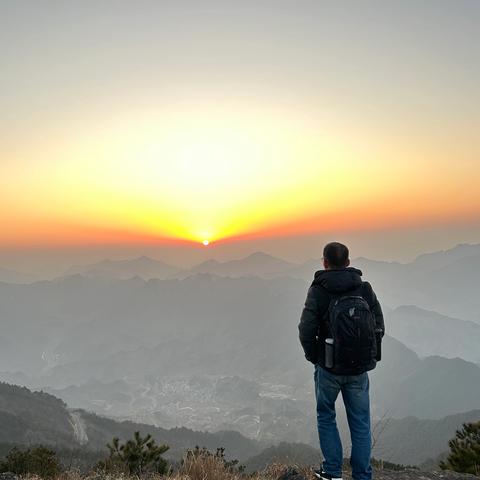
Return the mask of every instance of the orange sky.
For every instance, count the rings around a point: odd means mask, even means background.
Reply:
[[[148,8],[127,6],[123,9],[55,5],[47,2],[24,7],[2,4],[5,73],[0,80],[0,228],[0,247],[159,242],[219,242],[255,236],[276,236],[449,224],[478,224],[480,213],[480,161],[479,116],[477,31],[465,14],[446,12],[430,30],[415,22],[432,14],[428,2],[415,12],[399,5],[391,8],[397,12],[371,9],[382,28],[373,28],[360,10],[310,2],[290,12],[286,6],[235,7],[212,1],[209,9],[192,3],[189,8],[149,4]],[[450,32],[445,33],[442,21],[448,19]],[[446,35],[456,44],[443,45]]]

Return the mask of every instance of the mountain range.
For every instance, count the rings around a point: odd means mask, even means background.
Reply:
[[[352,259],[352,265],[360,268],[364,273],[365,279],[371,281],[383,302],[393,308],[403,305],[415,305],[424,309],[436,311],[449,316],[480,323],[480,299],[475,294],[475,286],[479,281],[480,255],[480,245],[461,244],[451,249],[421,255],[409,263],[403,263],[372,260],[361,257]],[[182,269],[148,257],[141,257],[130,260],[105,260],[92,265],[72,267],[66,271],[66,275],[78,273],[91,277],[101,277],[123,279],[138,277],[145,279],[185,278],[198,273],[206,273],[229,277],[252,276],[267,278],[286,276],[311,281],[314,272],[322,268],[321,259],[310,259],[301,264],[295,264],[262,252],[256,252],[246,257],[223,262],[211,259],[187,269]]]
[[[240,259],[221,262],[211,259],[173,275],[173,277],[182,278],[198,273],[207,273],[222,276],[238,277],[243,276],[257,276],[263,278],[270,278],[283,275],[295,267],[295,264],[259,251]]]
[[[206,375],[217,377],[239,376],[253,382],[290,386],[307,398],[311,374],[298,341],[297,327],[308,284],[302,280],[289,277],[266,279],[255,277],[224,277],[208,274],[197,274],[183,279],[153,280],[145,281],[137,277],[127,280],[87,277],[79,274],[28,285],[0,284],[0,310],[4,328],[0,334],[2,373],[0,378],[38,388],[44,387],[56,392],[71,392],[65,398],[73,401],[72,392],[77,392],[79,402],[93,392],[97,407],[88,406],[104,414],[108,404],[112,414],[149,418],[153,413],[163,410],[161,416],[186,420],[191,427],[199,428],[197,421],[181,413],[156,406],[155,392],[160,393],[159,381]],[[401,307],[386,314],[387,334],[397,336],[397,341],[386,339],[384,361],[372,375],[380,375],[381,389],[376,393],[374,410],[379,416],[389,409],[394,416],[416,415],[422,418],[436,418],[477,408],[480,394],[473,379],[478,377],[478,329],[475,323],[458,320],[413,307]],[[124,392],[131,398],[127,404],[113,401],[116,381],[123,381],[132,386]],[[442,393],[445,377],[441,372],[449,372],[456,387],[446,395]],[[102,390],[94,381],[111,386]],[[145,384],[149,399],[139,394],[145,390]]]
[[[145,256],[142,256],[137,258],[124,260],[113,260],[107,259],[93,264],[85,265],[76,265],[69,268],[65,273],[66,276],[80,274],[89,277],[100,277],[116,279],[128,279],[137,276],[146,280],[153,278],[163,279],[179,271],[180,269],[162,261],[153,259]]]
[[[123,440],[130,439],[135,431],[140,431],[144,434],[150,433],[158,443],[166,443],[171,447],[166,456],[179,460],[186,448],[192,448],[197,444],[213,450],[220,446],[225,446],[227,458],[237,455],[241,458],[245,459],[261,451],[262,445],[233,431],[212,433],[198,432],[183,428],[166,429],[127,421],[119,422],[84,411],[68,409],[64,402],[53,396],[43,392],[33,392],[23,387],[0,383],[0,419],[2,427],[0,431],[0,442],[21,445],[42,444],[73,448],[83,446],[91,450],[106,451],[106,444],[116,436]]]
[[[116,436],[124,441],[132,437],[135,431],[152,435],[158,443],[166,443],[171,447],[164,456],[171,460],[179,460],[186,449],[199,445],[214,451],[217,447],[224,446],[227,459],[237,458],[251,471],[280,459],[301,461],[306,464],[316,464],[320,459],[317,440],[312,446],[293,442],[261,442],[247,438],[239,433],[225,430],[212,433],[197,431],[186,428],[175,428],[167,429],[129,421],[116,421],[78,409],[70,409],[62,400],[43,392],[33,392],[23,387],[0,383],[0,418],[2,425],[0,432],[0,448],[4,445],[28,445],[39,443],[53,446],[58,449],[82,449],[84,455],[90,452],[106,452],[106,443]],[[448,441],[463,422],[477,421],[480,417],[480,409],[435,420],[423,420],[413,417],[398,419],[387,419],[384,423],[374,424],[375,447],[373,451],[374,457],[397,463],[420,464],[440,455],[447,449]],[[348,456],[348,441],[346,427],[342,422],[340,430]]]
[[[422,357],[434,355],[451,358],[457,357],[480,364],[480,324],[473,322],[449,317],[436,312],[423,309],[413,305],[401,306],[386,312],[389,335],[399,340]]]
[[[43,438],[59,438],[68,442],[73,424],[78,444],[81,438],[95,439],[97,434],[85,432],[85,423],[99,433],[96,449],[116,429],[119,420],[165,430],[184,428],[193,431],[232,432],[263,447],[284,442],[316,448],[318,441],[311,414],[314,410],[313,369],[304,359],[298,339],[297,326],[309,284],[320,262],[314,259],[299,266],[258,251],[247,258],[225,262],[210,261],[185,270],[145,257],[123,261],[109,261],[71,269],[69,275],[30,283],[0,282],[0,316],[3,328],[0,334],[0,379],[42,390],[66,402],[73,410],[58,406],[60,431],[41,427]],[[479,300],[474,288],[478,283],[476,263],[480,255],[479,245],[462,245],[448,251],[425,255],[408,264],[357,259],[353,262],[373,284],[384,308],[387,334],[384,340],[382,361],[370,375],[373,419],[378,423],[386,419],[383,459],[403,463],[423,462],[428,457],[406,449],[400,456],[395,453],[395,435],[406,438],[405,423],[418,430],[417,437],[427,425],[442,425],[445,418],[458,415],[469,416],[480,409],[480,327],[474,312]],[[27,441],[39,440],[28,425],[28,418],[8,409],[0,413],[10,433],[30,432]],[[348,440],[346,418],[340,407],[339,418],[341,433]],[[445,449],[445,436],[441,441],[428,455],[433,458]],[[251,455],[261,454],[256,446]]]
[[[12,283],[21,284],[31,283],[38,280],[37,276],[29,273],[25,273],[1,267],[0,268],[0,282]]]

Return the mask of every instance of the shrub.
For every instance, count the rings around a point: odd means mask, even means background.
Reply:
[[[35,474],[45,478],[52,478],[59,474],[60,470],[60,464],[55,452],[52,450],[43,446],[40,446],[26,450],[22,450],[16,447],[10,450],[6,457],[0,464],[0,472],[12,472],[18,475]]]
[[[245,466],[238,466],[238,460],[226,460],[223,447],[217,448],[215,453],[208,451],[205,447],[201,448],[197,446],[193,449],[186,450],[179,473],[186,476],[192,480],[203,480],[207,478],[210,480],[227,480],[237,478],[236,473],[243,473]]]
[[[371,459],[371,463],[374,468],[381,470],[383,469],[396,471],[413,470],[417,469],[418,471],[419,467],[412,465],[406,465],[394,463],[380,459],[376,459],[372,457]]]
[[[480,476],[480,421],[472,423],[464,423],[461,430],[457,430],[455,438],[449,441],[450,452],[445,462],[440,462],[440,468],[452,470],[463,473],[468,473]]]
[[[155,441],[150,434],[143,438],[137,430],[134,434],[133,439],[121,444],[119,438],[114,438],[111,444],[106,444],[110,452],[109,457],[98,464],[96,468],[109,472],[121,472],[133,475],[141,475],[145,473],[155,473],[164,474],[167,470],[167,464],[166,460],[162,458],[162,454],[170,448],[166,445],[156,445]]]

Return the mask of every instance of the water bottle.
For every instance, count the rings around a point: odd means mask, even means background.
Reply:
[[[375,335],[376,341],[377,353],[375,359],[376,361],[380,361],[381,359],[381,353],[382,336],[383,332],[382,329],[375,329]]]
[[[334,364],[334,339],[332,338],[326,338],[325,341],[325,367],[328,368],[333,368]]]

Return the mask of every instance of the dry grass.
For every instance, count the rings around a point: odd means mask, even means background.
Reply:
[[[285,465],[276,463],[273,463],[266,467],[266,469],[253,475],[251,478],[255,480],[276,480],[289,468]],[[314,480],[315,478],[310,467],[303,466],[299,466],[295,465],[293,468],[298,472],[302,474],[309,480]]]
[[[178,480],[234,480],[239,477],[234,473],[227,471],[221,458],[213,455],[201,454],[197,455],[184,455],[183,464],[181,467],[177,477],[172,477]]]
[[[141,478],[121,473],[108,473],[100,471],[93,471],[88,474],[82,475],[78,471],[72,470],[64,472],[57,476],[54,480],[277,480],[288,468],[285,464],[273,463],[262,471],[251,474],[240,472],[235,468],[229,467],[226,463],[223,457],[214,455],[206,451],[198,451],[195,455],[188,454],[184,455],[182,463],[179,469],[167,475],[153,474],[142,475]],[[310,468],[302,466],[295,466],[294,468],[301,473],[309,480],[314,478]],[[43,480],[38,476],[34,475],[24,476],[22,480]]]
[[[211,455],[207,456],[197,456],[185,457],[183,464],[179,470],[168,475],[151,474],[143,476],[141,480],[276,480],[289,468],[281,464],[271,464],[265,470],[252,474],[247,474],[236,471],[232,472],[225,468],[224,462],[219,458]],[[82,475],[75,471],[68,471],[59,475],[55,480],[140,480],[138,477],[132,477],[122,474],[110,474],[106,473],[92,472],[86,475]],[[314,479],[309,468],[300,466],[295,469],[304,474],[307,479]],[[43,480],[36,476],[28,476],[24,480]]]

